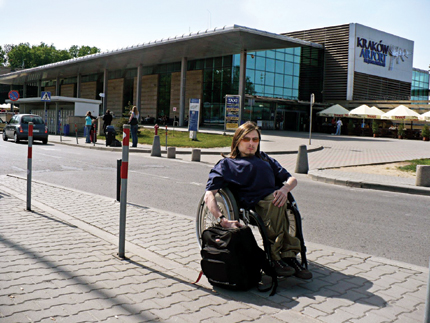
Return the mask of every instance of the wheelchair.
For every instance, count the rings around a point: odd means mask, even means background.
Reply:
[[[223,215],[230,220],[238,220],[247,225],[257,226],[261,236],[265,253],[268,260],[272,263],[271,254],[271,246],[263,220],[254,210],[250,209],[239,208],[238,204],[235,197],[229,188],[224,188],[219,190],[215,195],[216,202]],[[303,236],[301,215],[300,215],[297,204],[292,194],[288,192],[287,211],[286,217],[288,217],[289,225],[289,234],[294,237],[297,237],[300,241],[301,251],[300,255],[302,267],[308,268],[308,264],[306,256],[306,248]],[[201,237],[204,230],[209,227],[217,225],[216,219],[209,210],[204,200],[204,193],[201,199],[200,199],[196,217],[196,230],[197,240],[201,249]]]

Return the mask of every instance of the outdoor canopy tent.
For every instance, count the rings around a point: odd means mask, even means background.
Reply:
[[[384,114],[384,112],[375,107],[370,107],[366,105],[362,105],[354,109],[349,112],[349,116],[352,117],[367,119],[380,119],[382,114]]]
[[[349,115],[349,110],[348,110],[340,105],[338,104],[336,104],[328,108],[317,113],[318,116],[327,117],[348,117]]]
[[[430,111],[427,112],[419,116],[419,118],[420,120],[430,122]]]
[[[382,119],[401,120],[410,120],[415,121],[413,120],[418,120],[420,115],[414,111],[403,105],[401,105],[390,111],[386,113],[384,113],[381,117]]]

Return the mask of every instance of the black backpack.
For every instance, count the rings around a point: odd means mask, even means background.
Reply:
[[[219,226],[215,226],[204,230],[202,234],[201,265],[202,271],[212,285],[235,290],[246,290],[258,286],[261,280],[261,271],[272,277],[272,285],[266,289],[259,288],[260,291],[267,291],[272,289],[271,295],[275,295],[277,284],[277,280],[276,273],[269,262],[264,251],[259,247],[251,230],[247,225],[236,229],[226,229]]]

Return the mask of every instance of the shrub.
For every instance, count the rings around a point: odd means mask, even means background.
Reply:
[[[422,130],[422,137],[429,138],[430,136],[430,132],[429,128],[427,124],[425,124]]]

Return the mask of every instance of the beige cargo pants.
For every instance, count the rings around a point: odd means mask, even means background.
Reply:
[[[272,259],[276,261],[286,257],[294,257],[301,251],[299,238],[294,237],[289,234],[289,223],[287,215],[287,203],[282,207],[278,207],[273,204],[273,193],[267,196],[255,206],[255,210],[261,217],[266,227],[271,246]]]

